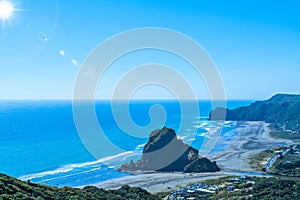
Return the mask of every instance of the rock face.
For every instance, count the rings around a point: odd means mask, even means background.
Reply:
[[[220,170],[216,163],[211,161],[206,158],[201,158],[198,154],[198,150],[182,142],[182,140],[178,139],[174,130],[169,128],[164,127],[160,130],[156,130],[151,133],[149,139],[148,143],[144,146],[143,153],[141,159],[136,162],[131,161],[130,163],[122,165],[118,170],[125,171],[135,171],[139,170],[146,171],[156,171],[175,172],[173,171],[182,172],[215,172]]]
[[[285,129],[294,131],[300,133],[300,95],[278,94],[267,100],[263,101],[257,101],[248,106],[245,106],[235,109],[218,108],[212,111],[209,116],[209,120],[218,120],[225,116],[225,120],[244,121],[264,121],[272,124],[278,127],[282,127]]]

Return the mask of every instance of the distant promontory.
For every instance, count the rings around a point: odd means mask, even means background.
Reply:
[[[209,116],[209,120],[221,120],[225,118],[225,120],[242,121],[264,121],[271,124],[272,128],[277,131],[280,135],[287,134],[294,138],[300,137],[300,95],[284,94],[278,94],[265,101],[257,101],[248,106],[245,106],[234,109],[229,109],[220,107],[212,111]]]
[[[139,171],[137,170],[146,171],[177,172],[213,172],[220,171],[219,167],[217,166],[216,162],[212,162],[208,159],[204,157],[200,157],[198,154],[198,150],[184,143],[182,140],[178,139],[174,130],[169,128],[164,127],[162,129],[153,131],[150,135],[149,140],[144,147],[143,152],[141,159],[136,162],[131,161],[131,162],[123,165],[118,169],[121,171]]]

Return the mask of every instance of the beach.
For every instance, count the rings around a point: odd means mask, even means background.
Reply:
[[[54,186],[65,187],[63,186],[75,187],[97,183],[103,181],[121,177],[129,175],[116,170],[123,164],[140,158],[143,147],[147,142],[150,131],[143,132],[143,137],[131,137],[118,129],[111,114],[111,104],[105,101],[96,102],[96,108],[98,117],[101,121],[101,126],[112,143],[120,148],[120,152],[106,147],[107,142],[99,143],[99,154],[95,157],[86,149],[79,137],[74,124],[72,110],[72,102],[66,101],[47,101],[37,102],[28,101],[24,102],[6,102],[0,106],[0,115],[2,120],[0,139],[1,160],[0,171],[26,181],[29,179],[33,182]],[[182,132],[177,134],[186,143],[192,145],[197,149],[201,148],[202,141],[211,134],[208,130],[213,129],[217,123],[207,121],[199,118],[200,116],[188,115],[182,125]],[[150,101],[140,102],[131,103],[132,109],[130,113],[137,124],[144,124],[150,117],[146,114],[150,106],[158,103],[164,106],[168,115],[168,119],[164,126],[177,130],[180,119],[180,107],[177,101],[148,102]],[[208,116],[211,109],[211,103],[208,101],[202,101],[198,103],[201,105],[202,111],[201,115]],[[248,101],[229,101],[229,108],[233,108],[251,103]],[[228,122],[222,134],[234,129],[236,122]],[[126,102],[120,101],[117,106],[127,106]],[[223,149],[221,144],[221,148],[213,149],[217,152]],[[184,102],[189,106],[191,102]]]
[[[280,145],[292,144],[292,141],[283,139],[276,139],[270,136],[270,131],[269,124],[261,121],[252,121],[250,122],[237,122],[243,124],[236,129],[236,133],[230,141],[224,141],[228,146],[226,150],[222,152],[208,156],[209,159],[217,161],[218,166],[223,170],[228,172],[232,171],[251,172],[256,171],[250,167],[248,158],[255,154],[264,149],[273,148]]]
[[[270,148],[283,144],[290,144],[291,141],[280,139],[275,139],[270,136],[270,130],[267,123],[261,122],[237,122],[242,123],[236,130],[237,133],[229,140],[221,141],[227,144],[227,150],[208,156],[208,158],[217,162],[218,166],[222,169],[220,172],[206,173],[180,173],[176,172],[172,173],[157,173],[139,174],[108,180],[92,184],[94,186],[105,189],[116,189],[124,185],[129,185],[133,187],[140,187],[152,193],[165,191],[164,192],[175,190],[186,185],[209,179],[213,179],[233,175],[239,175],[239,172],[255,172],[255,170],[251,168],[248,162],[249,156],[253,155],[263,149]]]
[[[132,187],[139,187],[145,189],[149,192],[153,193],[162,192],[166,192],[175,190],[187,185],[208,179],[213,179],[228,176],[231,174],[226,172],[202,173],[184,173],[174,172],[172,173],[157,173],[141,174],[124,177],[109,180],[93,184],[92,185],[100,188],[107,189],[117,189],[124,185],[128,185]],[[81,186],[81,188],[85,186]]]

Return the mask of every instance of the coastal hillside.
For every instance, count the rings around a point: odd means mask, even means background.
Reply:
[[[209,116],[209,120],[220,120],[225,113],[225,120],[244,121],[264,121],[271,124],[275,130],[300,136],[300,95],[278,94],[265,101],[257,101],[248,106],[245,106],[235,109],[218,108],[212,111]]]
[[[220,170],[216,163],[198,155],[198,150],[184,143],[182,140],[178,139],[174,130],[169,128],[164,127],[163,129],[153,131],[150,135],[148,143],[144,146],[143,153],[141,159],[136,162],[131,161],[130,163],[122,165],[119,170],[124,171],[134,171],[138,170],[147,171],[166,171],[171,172],[175,171],[180,172],[215,172]]]
[[[168,199],[179,199],[222,200],[234,200],[238,199],[243,200],[300,200],[300,186],[297,180],[282,179],[273,177],[262,177],[240,176],[230,176],[217,179],[206,180],[193,184],[189,185],[185,187],[175,191],[170,194]]]
[[[122,200],[129,199],[137,199],[154,200],[163,199],[159,194],[155,195],[151,194],[145,190],[138,188],[133,188],[126,185],[117,190],[106,190],[100,189],[96,187],[90,186],[84,187],[83,189],[66,187],[60,188],[25,182],[0,173],[0,200],[23,199],[33,200],[38,199],[46,199],[50,200],[63,199],[70,199],[79,200],[83,199],[96,200],[114,200],[118,199]]]

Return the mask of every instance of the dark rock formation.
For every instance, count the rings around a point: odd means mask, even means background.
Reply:
[[[206,158],[201,158],[198,154],[198,150],[182,142],[182,140],[178,139],[174,130],[165,127],[160,130],[156,130],[151,133],[149,139],[148,143],[145,145],[141,159],[136,162],[131,161],[130,163],[122,165],[118,170],[125,171],[134,171],[138,170],[147,171],[166,171],[171,172],[175,171],[180,172],[214,172],[220,170],[214,161],[212,162]]]

